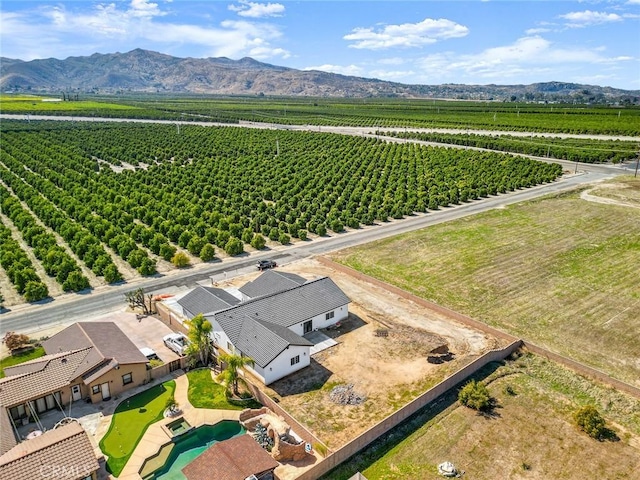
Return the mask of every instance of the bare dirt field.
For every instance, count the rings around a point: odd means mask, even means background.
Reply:
[[[334,338],[338,344],[313,356],[311,366],[271,385],[267,392],[279,400],[280,405],[332,448],[342,445],[482,353],[502,345],[499,341],[416,305],[384,290],[328,268],[310,258],[287,266],[281,270],[299,274],[308,279],[320,276],[328,276],[334,280],[353,302],[349,305],[350,315],[338,330],[323,330],[326,334]],[[331,401],[329,394],[335,386],[353,384],[353,391],[367,399],[360,405],[339,405]],[[437,365],[426,360],[432,349],[447,346],[452,355],[451,360]],[[256,275],[252,275],[221,284],[238,286]]]
[[[506,479],[522,479],[541,480],[560,478],[568,480],[602,479],[637,479],[640,471],[640,401],[592,382],[570,371],[534,355],[525,355],[518,359],[480,373],[479,380],[486,383],[495,402],[495,408],[489,413],[481,414],[460,405],[453,392],[418,414],[400,431],[391,432],[388,438],[366,449],[356,457],[323,478],[334,480],[345,480],[359,470],[369,479],[402,480],[435,480],[442,477],[437,473],[437,465],[448,460],[465,473],[462,477],[481,480]],[[604,416],[610,435],[603,441],[594,440],[577,428],[572,415],[578,407],[586,404],[594,404]]]

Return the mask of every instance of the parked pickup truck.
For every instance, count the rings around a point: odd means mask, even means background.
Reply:
[[[271,260],[262,260],[258,261],[257,266],[258,270],[262,271],[268,269],[275,268],[277,265],[275,261]]]

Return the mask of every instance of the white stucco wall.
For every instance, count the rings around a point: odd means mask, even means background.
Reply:
[[[256,365],[253,369],[254,373],[261,378],[266,386],[273,382],[303,368],[309,366],[310,362],[310,347],[306,346],[290,346],[277,357],[268,365],[264,369]],[[290,359],[299,355],[300,362],[292,366]]]
[[[325,328],[338,322],[346,319],[348,315],[348,304],[343,306],[339,307],[334,310],[330,310],[321,314],[311,318],[312,324],[312,330]],[[304,323],[309,320],[304,320],[306,321],[289,327],[289,329],[301,336],[304,334]],[[326,314],[332,311],[334,312],[334,317],[330,319],[326,320]]]
[[[207,317],[212,326],[212,330],[209,336],[215,345],[220,347],[229,353],[233,354],[236,353],[234,345],[232,351],[229,351],[228,344],[231,343],[228,337],[225,333],[220,326],[217,321],[211,317]]]

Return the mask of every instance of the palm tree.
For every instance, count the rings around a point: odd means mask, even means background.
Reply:
[[[212,325],[208,320],[204,318],[203,314],[198,314],[190,320],[184,322],[189,329],[188,332],[188,337],[191,343],[187,353],[199,355],[200,360],[203,365],[206,365],[212,348],[209,335],[212,330]]]
[[[226,364],[226,368],[222,375],[228,386],[232,386],[234,395],[239,395],[238,387],[239,375],[238,370],[247,365],[253,366],[255,362],[252,358],[233,354],[220,354],[220,360]]]

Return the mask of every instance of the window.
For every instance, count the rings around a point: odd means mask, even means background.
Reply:
[[[330,319],[334,318],[334,311],[333,311],[326,313],[325,318],[326,320],[330,320]]]
[[[92,386],[92,394],[96,395],[97,394],[100,392],[100,387],[99,385],[96,385]]]
[[[126,374],[122,376],[123,381],[123,385],[126,385],[133,382],[132,376],[131,372]]]
[[[291,358],[291,366],[292,366],[300,362],[300,356],[298,355],[296,356]]]

